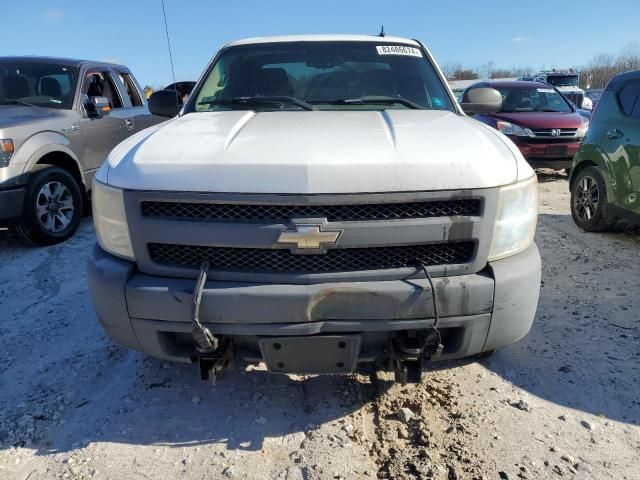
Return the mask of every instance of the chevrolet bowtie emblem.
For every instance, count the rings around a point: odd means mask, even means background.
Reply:
[[[342,232],[341,230],[330,230],[326,231],[322,230],[322,225],[314,224],[297,224],[294,226],[295,230],[286,230],[281,232],[277,239],[277,243],[284,244],[288,244],[300,250],[309,249],[320,249],[326,245],[332,245],[336,243]]]

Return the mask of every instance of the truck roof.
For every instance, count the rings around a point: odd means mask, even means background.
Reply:
[[[79,67],[86,64],[97,65],[102,65],[122,68],[127,69],[126,66],[114,63],[99,61],[75,59],[62,57],[32,56],[0,56],[0,61],[8,60],[30,62],[49,64],[60,64],[75,67]]]
[[[335,41],[374,42],[400,44],[407,44],[419,47],[418,41],[406,38],[393,36],[361,35],[339,34],[325,34],[319,35],[292,35],[276,36],[256,37],[248,38],[230,42],[224,46],[227,47],[242,45],[283,42],[326,42]]]

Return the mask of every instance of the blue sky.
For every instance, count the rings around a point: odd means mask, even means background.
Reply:
[[[605,52],[617,54],[626,44],[639,42],[640,0],[578,1],[473,0],[441,1],[385,1],[325,0],[313,2],[302,0],[193,1],[187,0],[165,0],[177,80],[196,79],[217,48],[228,41],[251,36],[299,33],[377,33],[382,23],[387,33],[420,39],[428,46],[440,64],[458,62],[474,67],[491,62],[496,66],[571,67],[583,64],[596,54]],[[0,37],[3,55],[23,54],[61,56],[115,61],[128,65],[142,84],[158,86],[170,83],[171,77],[160,0],[113,0],[109,2],[34,0],[5,0],[2,7],[3,19]],[[101,6],[95,10],[90,6],[94,3]]]

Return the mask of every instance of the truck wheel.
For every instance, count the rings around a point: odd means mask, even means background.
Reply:
[[[592,166],[579,172],[573,180],[571,188],[571,211],[573,219],[577,226],[589,232],[596,232],[608,230],[615,223],[615,219],[610,216],[607,211],[607,197],[606,184],[601,171],[598,167]]]
[[[62,242],[72,236],[78,228],[83,212],[83,202],[80,187],[74,177],[64,170],[56,167],[50,167],[38,171],[32,176],[26,190],[22,220],[11,228],[21,240],[33,245],[50,245]]]

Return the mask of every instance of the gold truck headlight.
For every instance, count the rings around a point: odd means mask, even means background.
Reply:
[[[92,190],[92,202],[93,218],[98,242],[102,249],[109,253],[122,258],[130,260],[134,260],[134,256],[125,212],[124,203],[123,190],[109,186],[94,179]]]
[[[538,205],[538,198],[537,178],[535,173],[530,179],[500,188],[498,210],[489,256],[489,261],[501,259],[523,251],[533,243],[536,229]]]

